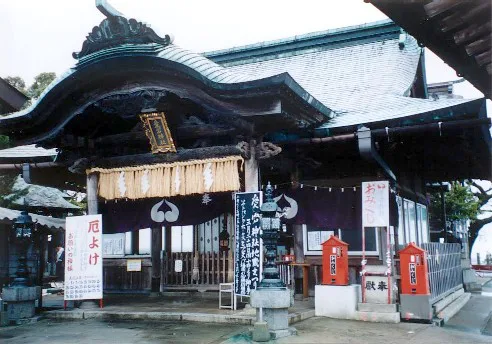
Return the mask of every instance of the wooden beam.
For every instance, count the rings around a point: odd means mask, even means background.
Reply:
[[[474,57],[477,62],[480,66],[483,66],[492,62],[492,52],[490,49],[482,53],[475,55]]]
[[[114,167],[133,166],[145,164],[165,163],[170,162],[204,159],[236,155],[237,156],[242,154],[241,150],[235,146],[212,146],[214,147],[209,147],[190,149],[182,149],[175,153],[157,154],[148,153],[142,154],[128,155],[94,159],[90,162],[90,166],[95,167],[107,168]]]
[[[461,26],[466,25],[473,23],[486,22],[489,17],[490,19],[490,4],[487,0],[482,2],[477,2],[480,4],[472,6],[466,11],[460,11],[453,14],[441,20],[441,28],[442,32],[448,32],[453,30]]]
[[[424,6],[425,11],[427,15],[431,18],[432,18],[441,14],[445,12],[453,9],[460,5],[461,5],[459,1],[453,0],[441,0],[437,1],[432,1]]]
[[[491,41],[489,36],[482,38],[475,41],[465,46],[465,49],[468,55],[471,56],[482,53],[482,52],[489,51],[491,47]]]
[[[176,134],[178,139],[198,138],[207,137],[214,137],[232,135],[236,133],[236,129],[229,127],[220,127],[208,124],[201,125],[187,125],[176,128]],[[148,143],[148,139],[143,131],[132,131],[124,133],[104,136],[98,138],[94,141],[98,145],[114,145],[127,144],[132,145],[137,144],[139,145]]]
[[[492,29],[492,22],[488,22],[484,23],[474,23],[467,27],[457,32],[453,35],[456,45],[462,45],[469,42],[473,41],[482,36],[486,35],[490,36]]]

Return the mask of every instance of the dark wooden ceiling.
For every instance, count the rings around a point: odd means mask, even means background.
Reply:
[[[491,99],[492,93],[492,1],[486,0],[461,1],[457,0],[401,0],[397,1],[381,0],[365,0],[371,3],[418,40],[422,44],[429,48],[454,69],[458,75],[468,80],[488,98]]]

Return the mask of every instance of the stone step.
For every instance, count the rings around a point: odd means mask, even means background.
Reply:
[[[464,293],[448,305],[442,310],[440,312],[436,314],[437,318],[442,319],[444,323],[447,323],[449,319],[455,315],[469,300],[471,296],[471,293]]]
[[[388,323],[399,323],[400,321],[400,313],[399,313],[371,312],[357,311],[356,314],[356,318],[355,320],[371,322]]]
[[[386,304],[366,303],[358,303],[358,311],[364,312],[368,312],[389,313],[396,313],[398,312],[398,308],[396,304]]]

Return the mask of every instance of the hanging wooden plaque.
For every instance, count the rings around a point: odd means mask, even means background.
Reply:
[[[149,140],[151,145],[151,150],[153,154],[158,153],[177,152],[165,117],[165,114],[161,112],[162,113],[155,113],[141,114],[140,117],[143,123],[145,132]]]

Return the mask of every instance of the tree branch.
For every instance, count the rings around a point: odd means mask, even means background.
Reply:
[[[488,194],[492,189],[486,190],[481,186],[473,180],[468,180],[468,183],[480,191],[478,193],[474,193],[477,198],[478,196],[479,202],[481,207],[488,203],[489,200],[492,199],[492,194]]]

